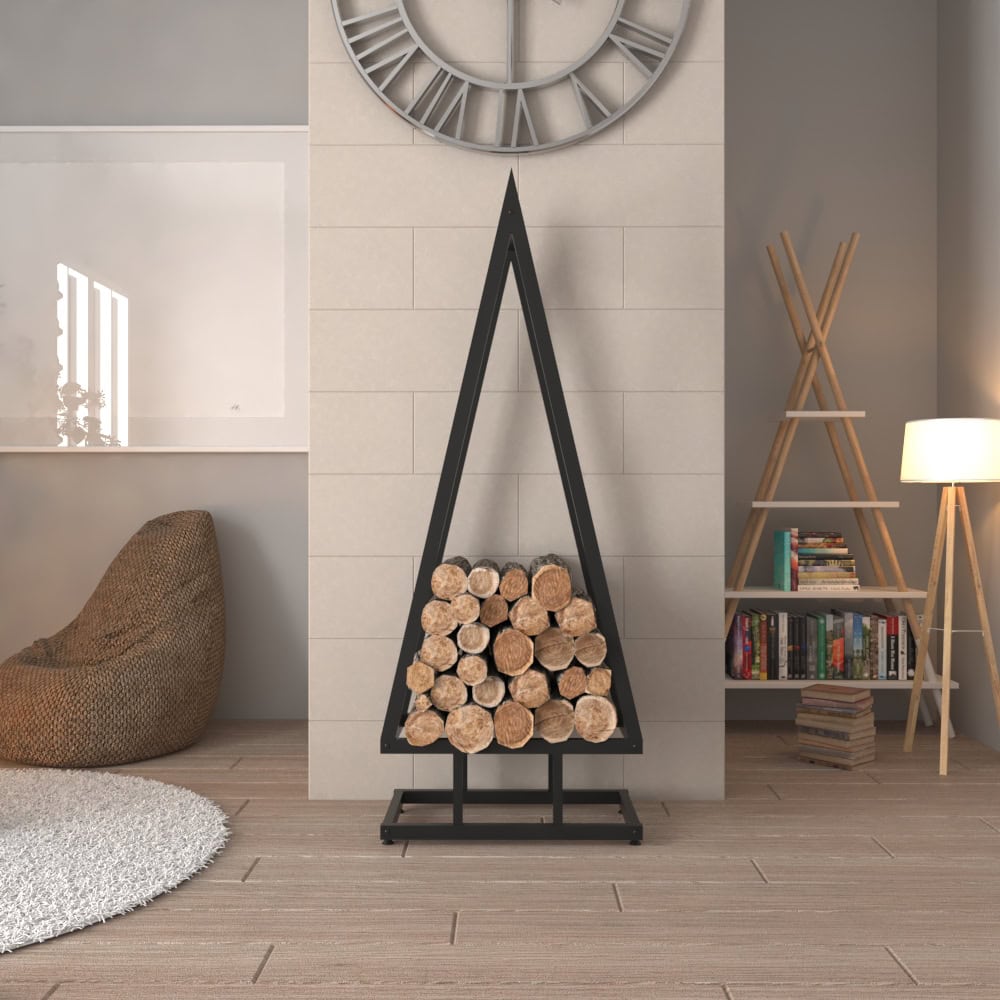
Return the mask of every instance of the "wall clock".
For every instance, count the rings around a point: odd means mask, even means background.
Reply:
[[[648,93],[673,56],[685,26],[691,0],[336,0],[331,0],[334,16],[351,60],[380,99],[425,134],[460,147],[499,153],[526,153],[556,148],[590,137],[623,116]]]

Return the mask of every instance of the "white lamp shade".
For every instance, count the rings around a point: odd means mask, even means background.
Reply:
[[[1000,420],[973,418],[940,418],[906,422],[905,427],[900,478],[902,482],[952,483],[1000,482]]]

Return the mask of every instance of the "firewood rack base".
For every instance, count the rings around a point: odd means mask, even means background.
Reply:
[[[465,754],[453,753],[453,787],[449,789],[396,789],[381,825],[380,832],[382,843],[388,845],[397,840],[625,840],[636,846],[642,843],[643,827],[627,789],[565,789],[563,785],[563,758],[561,754],[548,754],[548,787],[543,789],[469,789],[468,784],[468,760]],[[543,822],[513,822],[465,821],[464,810],[465,805],[542,805],[551,807],[551,819]],[[565,820],[565,807],[569,805],[613,805],[618,807],[621,822],[578,822]],[[452,805],[452,821],[431,823],[400,821],[406,806],[418,804]]]

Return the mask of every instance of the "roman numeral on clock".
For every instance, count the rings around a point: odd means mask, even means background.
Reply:
[[[441,132],[457,114],[457,121],[451,137],[461,139],[464,131],[466,110],[471,87],[470,83],[459,78],[443,69],[439,68],[406,108],[404,113],[415,118],[423,125],[427,125],[437,132]]]
[[[666,61],[669,56],[674,40],[672,36],[660,33],[625,18],[619,18],[609,39],[646,78],[652,77],[660,65]]]
[[[600,100],[579,78],[575,73],[570,73],[570,80],[582,118],[588,128],[609,118],[612,113]],[[595,110],[597,114],[595,119]]]
[[[531,145],[538,145],[537,131],[533,122],[524,89],[518,88],[512,91],[504,90],[499,92],[496,140],[497,147],[515,148],[520,145],[521,135],[526,129]],[[508,102],[512,92],[514,96],[513,120],[508,130]]]

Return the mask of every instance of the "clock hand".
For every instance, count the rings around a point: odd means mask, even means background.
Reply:
[[[507,53],[506,76],[507,82],[514,82],[514,67],[516,59],[516,40],[517,28],[516,7],[518,0],[507,0]],[[563,0],[551,0],[554,4],[561,5]]]

